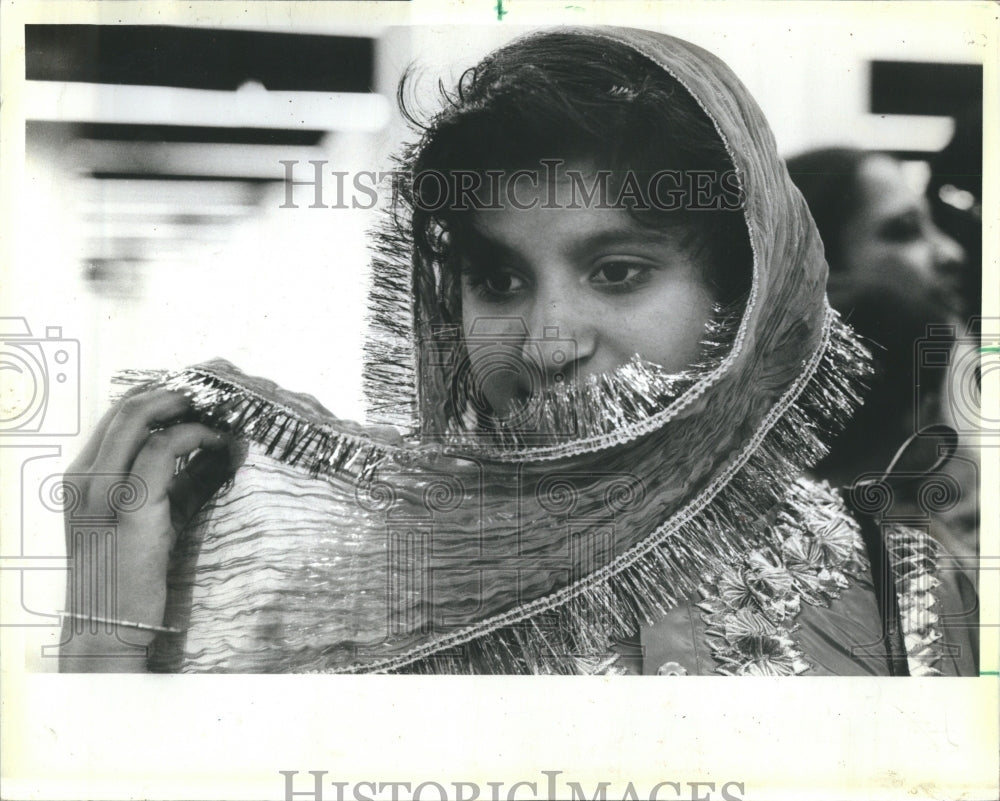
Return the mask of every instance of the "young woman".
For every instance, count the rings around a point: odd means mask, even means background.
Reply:
[[[886,154],[849,148],[827,148],[804,153],[788,161],[790,175],[804,196],[822,237],[830,270],[828,293],[832,305],[850,322],[855,331],[875,344],[878,369],[864,407],[852,420],[830,454],[821,463],[820,474],[839,484],[849,483],[861,472],[887,463],[906,438],[920,427],[921,418],[936,419],[928,407],[915,414],[914,387],[919,386],[926,407],[935,402],[942,387],[928,385],[929,371],[915,369],[915,344],[928,336],[928,325],[964,323],[958,290],[963,264],[963,249],[933,224],[927,200],[909,185],[899,162]]]
[[[926,434],[912,442],[904,459],[911,472],[918,472],[934,462],[940,438],[926,435],[928,425],[943,424],[960,432],[957,451],[942,473],[928,478],[947,489],[945,502],[928,505],[919,480],[895,487],[896,513],[929,522],[931,533],[965,563],[965,570],[974,579],[978,532],[978,453],[969,435],[969,414],[976,415],[974,395],[964,386],[956,393],[956,381],[978,357],[974,344],[955,340],[968,332],[968,320],[979,310],[968,308],[961,298],[976,295],[967,285],[973,273],[961,246],[934,223],[928,199],[907,180],[902,163],[888,154],[852,148],[826,148],[803,153],[787,161],[790,175],[805,197],[822,239],[829,268],[828,294],[832,305],[861,337],[872,343],[875,367],[863,405],[814,471],[837,486],[849,485],[860,475],[885,468],[898,450],[922,428]]]
[[[873,574],[860,527],[835,492],[800,475],[823,451],[820,434],[840,425],[858,401],[854,385],[867,371],[866,358],[826,303],[823,253],[813,223],[786,173],[761,112],[733,74],[711,54],[668,36],[626,29],[570,29],[534,34],[506,46],[468,72],[404,157],[389,219],[378,237],[366,384],[376,418],[395,427],[368,429],[338,420],[312,402],[218,362],[162,377],[114,410],[78,463],[86,484],[98,488],[101,473],[122,473],[147,496],[118,519],[117,562],[117,608],[79,580],[98,557],[80,545],[63,652],[67,669],[725,674],[951,674],[973,670],[964,632],[938,626],[938,613],[960,602],[935,574],[936,545],[918,532],[866,523],[877,568]],[[231,460],[239,464],[227,486],[195,515],[205,496],[224,480]],[[175,461],[194,452],[176,476]]]

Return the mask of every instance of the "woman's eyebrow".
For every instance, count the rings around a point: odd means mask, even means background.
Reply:
[[[678,236],[674,233],[660,230],[637,227],[623,227],[604,230],[599,230],[586,236],[574,245],[574,249],[579,251],[582,256],[596,249],[627,245],[644,245],[652,247],[661,247],[665,245],[676,247],[679,243]]]
[[[490,258],[517,261],[522,260],[522,256],[516,248],[501,241],[480,230],[473,227],[469,227],[462,232],[458,242],[459,250],[463,255],[481,259]]]
[[[677,249],[681,244],[677,232],[661,230],[626,224],[616,225],[584,234],[570,245],[570,256],[579,260],[587,259],[595,250],[625,246],[644,246],[648,248],[661,248],[665,246]],[[530,242],[525,250],[518,246],[522,243],[513,244],[503,241],[480,229],[470,226],[463,231],[459,240],[458,248],[461,255],[486,262],[491,261],[502,261],[522,265],[526,263],[525,253],[530,251]]]

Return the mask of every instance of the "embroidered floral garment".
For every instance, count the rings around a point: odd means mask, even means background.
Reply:
[[[878,674],[887,670],[882,618],[857,525],[831,490],[801,478],[859,401],[857,386],[868,370],[866,355],[826,302],[823,249],[802,198],[790,181],[761,112],[737,78],[714,56],[688,43],[645,31],[594,27],[569,32],[624,44],[684,85],[710,118],[736,169],[753,259],[749,296],[735,317],[720,310],[705,332],[702,357],[685,372],[671,375],[637,358],[595,381],[554,391],[544,399],[545,441],[481,433],[468,425],[453,401],[463,351],[434,280],[444,268],[413,251],[403,191],[377,241],[366,385],[378,429],[341,421],[311,400],[217,362],[155,378],[161,384],[188,392],[203,420],[236,433],[245,447],[235,477],[182,536],[171,566],[166,624],[184,631],[159,637],[151,668],[178,671],[382,671],[569,673]],[[895,579],[897,605],[912,674],[971,672],[970,652],[943,623],[945,610],[962,611],[957,597],[945,593],[934,545],[902,530],[886,540]],[[628,102],[621,86],[593,87]]]
[[[800,480],[796,491],[814,494],[816,514],[798,524],[786,519],[775,532],[781,540],[776,560],[755,549],[736,556],[708,577],[698,600],[679,606],[654,624],[642,628],[641,637],[619,647],[619,658],[600,666],[604,673],[674,676],[711,674],[780,676],[797,675],[886,675],[886,648],[870,566],[857,526],[836,494],[824,485]],[[975,597],[959,568],[951,563],[927,533],[897,525],[888,525],[886,536],[900,611],[899,632],[904,642],[910,676],[976,675],[976,658],[968,627],[976,612]]]

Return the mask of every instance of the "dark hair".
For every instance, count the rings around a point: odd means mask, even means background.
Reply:
[[[830,148],[810,150],[786,161],[790,176],[803,195],[820,234],[829,267],[833,273],[843,270],[843,234],[846,224],[857,212],[861,204],[858,176],[861,167],[865,161],[880,154],[874,151],[852,148]]]
[[[423,132],[408,166],[413,179],[428,171],[446,175],[459,171],[483,174],[488,170],[539,169],[542,159],[587,160],[613,172],[615,181],[622,181],[626,173],[641,177],[666,169],[682,172],[705,171],[717,177],[728,175],[728,186],[716,179],[699,198],[701,210],[685,198],[678,209],[667,210],[646,195],[646,181],[637,180],[643,200],[628,210],[641,225],[684,231],[689,248],[706,250],[711,273],[705,277],[720,303],[730,303],[745,296],[750,283],[752,259],[747,227],[742,212],[742,192],[730,157],[713,123],[687,90],[662,68],[624,44],[584,33],[550,32],[528,37],[497,51],[463,74],[453,92],[439,86],[444,108],[424,124],[407,102],[408,79],[405,75],[399,87],[399,107],[412,125]],[[435,185],[433,202],[421,196],[411,183],[412,230],[418,257],[426,264],[446,265],[469,213],[456,207],[454,195],[442,196],[441,185]],[[438,291],[447,292],[448,270],[442,267]],[[732,196],[734,187],[739,196],[735,205]]]
[[[904,301],[890,287],[866,284],[863,278],[847,273],[843,260],[846,226],[862,209],[861,186],[858,177],[865,162],[876,157],[894,158],[882,152],[851,148],[825,148],[807,152],[787,160],[789,174],[802,193],[819,230],[832,276],[840,274],[828,290],[831,303],[872,348],[876,371],[869,381],[864,403],[834,442],[828,455],[815,466],[816,474],[835,483],[850,484],[864,471],[885,469],[897,448],[916,430],[915,387],[920,387],[921,397],[931,397],[940,390],[941,371],[918,373],[914,360],[915,344],[928,335],[927,322],[935,320],[939,308],[931,301]]]

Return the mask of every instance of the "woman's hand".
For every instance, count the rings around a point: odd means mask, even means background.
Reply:
[[[157,632],[138,627],[93,622],[95,618],[162,627],[166,600],[166,576],[170,552],[184,526],[230,475],[229,437],[193,420],[190,402],[183,394],[158,388],[127,397],[107,413],[65,476],[79,500],[66,522],[68,556],[71,561],[67,589],[67,617],[64,623],[59,669],[66,671],[144,671],[147,648]],[[113,532],[111,537],[93,537],[87,529],[70,523],[88,519],[103,521],[90,528]],[[115,494],[131,500],[117,509],[111,508]],[[178,459],[188,457],[185,467],[177,473]]]

